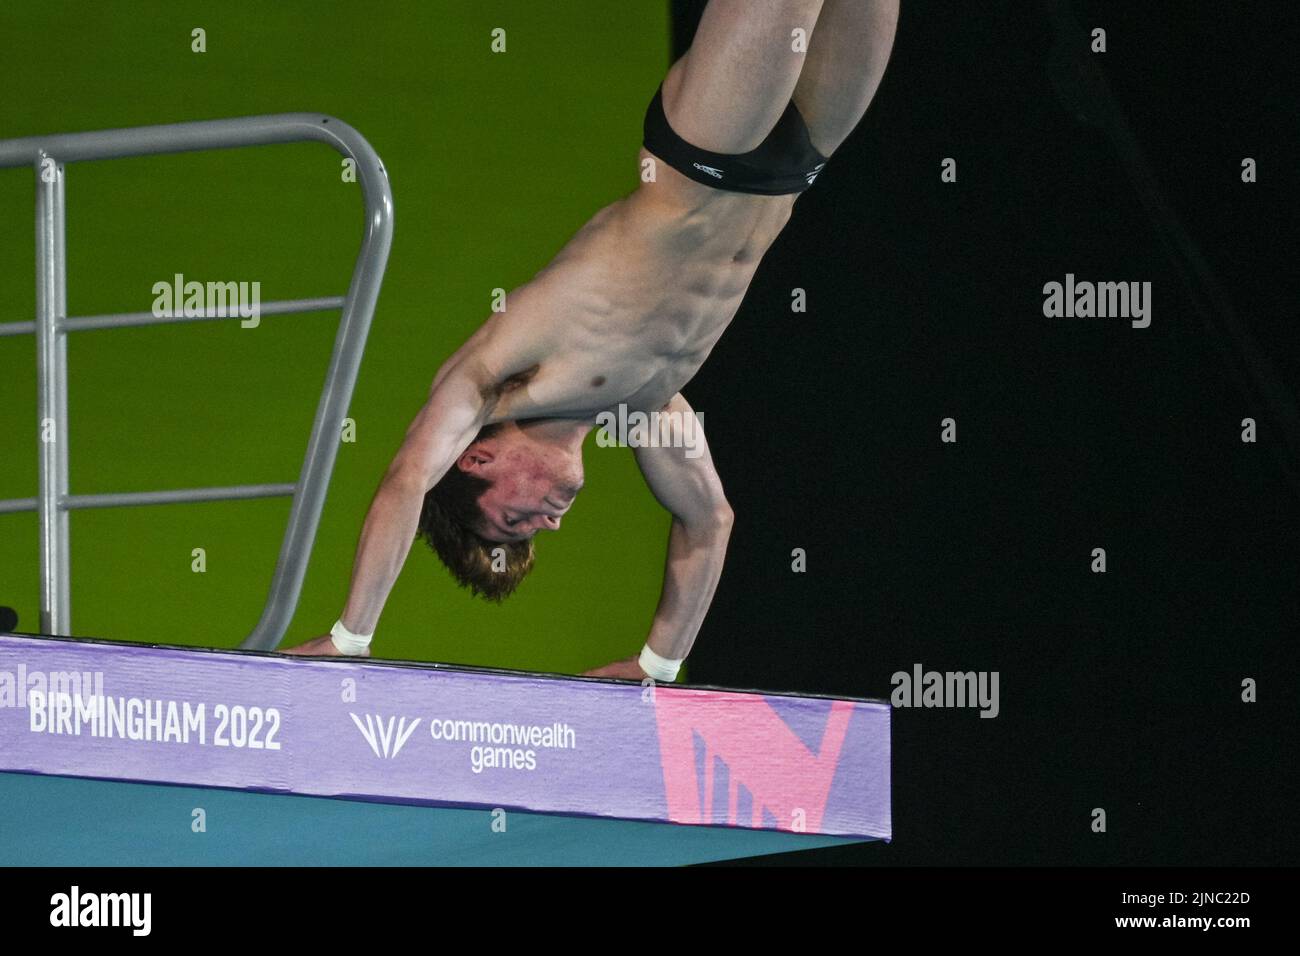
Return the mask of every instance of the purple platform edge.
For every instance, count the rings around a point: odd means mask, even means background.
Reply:
[[[272,655],[0,634],[0,770],[432,805],[518,809],[536,812],[891,839],[890,707],[882,702],[637,684],[425,665],[293,658]]]

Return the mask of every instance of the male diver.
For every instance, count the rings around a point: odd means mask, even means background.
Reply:
[[[791,216],[793,205],[864,115],[882,79],[895,34],[899,0],[709,0],[691,47],[670,69],[645,114],[641,168],[652,172],[634,192],[599,211],[532,280],[508,294],[506,310],[491,316],[438,370],[426,403],[413,420],[364,520],[345,610],[331,631],[289,653],[366,655],[384,604],[418,532],[458,580],[477,595],[499,602],[532,568],[534,534],[558,528],[583,485],[581,445],[601,413],[613,410],[694,414],[679,390],[695,375],[731,321],[765,252]],[[673,515],[662,594],[641,653],[589,672],[591,676],[672,681],[691,648],[720,578],[733,515],[699,429],[689,447],[657,440],[635,448],[636,460],[656,500]]]

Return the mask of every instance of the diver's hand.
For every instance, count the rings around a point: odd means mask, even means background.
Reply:
[[[649,676],[642,670],[639,664],[639,654],[584,672],[582,676],[621,679],[640,681],[645,679]]]
[[[369,646],[359,655],[343,655],[334,643],[330,634],[326,634],[310,640],[293,648],[283,649],[281,653],[300,656],[349,656],[370,657],[370,651]]]

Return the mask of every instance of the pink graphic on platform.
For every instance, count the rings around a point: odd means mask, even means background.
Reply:
[[[669,819],[681,823],[721,823],[762,827],[765,809],[775,819],[777,829],[819,830],[853,709],[852,702],[833,700],[817,752],[806,746],[761,696],[704,690],[690,695],[663,689],[655,696]],[[727,808],[724,820],[714,818],[715,766],[720,763],[727,772]],[[751,794],[749,820],[738,820],[738,802],[743,787]],[[703,744],[703,781],[696,769],[696,736]]]

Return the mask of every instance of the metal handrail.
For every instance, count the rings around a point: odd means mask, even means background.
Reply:
[[[0,513],[36,510],[40,519],[41,631],[50,635],[71,636],[68,512],[74,509],[293,495],[292,506],[266,603],[255,629],[240,643],[243,648],[273,650],[284,636],[297,604],[338,449],[339,438],[373,316],[392,240],[393,206],[390,184],[379,156],[359,132],[335,118],[313,113],[295,113],[0,140],[0,168],[32,166],[36,174],[37,308],[35,321],[0,324],[0,335],[36,334],[38,369],[38,421],[53,423],[53,441],[41,442],[38,497],[0,500]],[[341,309],[341,318],[298,482],[170,491],[71,495],[68,486],[67,332],[223,318],[217,314],[160,317],[146,312],[69,318],[66,313],[65,163],[295,142],[321,141],[354,161],[365,204],[366,227],[346,296],[261,304],[261,315]]]

